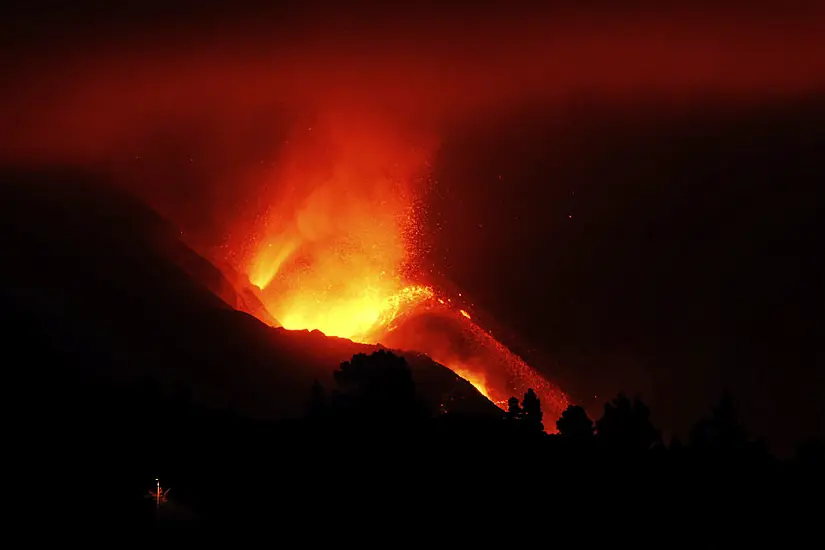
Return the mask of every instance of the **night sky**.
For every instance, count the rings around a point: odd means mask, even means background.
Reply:
[[[254,169],[275,159],[289,127],[311,122],[325,110],[345,111],[384,121],[409,143],[437,143],[427,198],[425,267],[469,294],[482,312],[511,334],[514,348],[559,381],[575,400],[591,406],[622,390],[643,393],[658,423],[679,432],[708,410],[725,386],[731,388],[749,425],[781,450],[825,429],[823,228],[825,123],[825,7],[816,2],[728,2],[724,8],[694,8],[690,2],[625,2],[552,2],[539,14],[520,2],[490,3],[472,13],[427,6],[303,3],[262,12],[241,3],[178,3],[174,9],[147,2],[20,3],[3,8],[0,101],[0,162],[76,163],[107,171],[177,223],[197,247],[218,250],[255,191]]]

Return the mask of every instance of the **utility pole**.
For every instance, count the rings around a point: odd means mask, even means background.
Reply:
[[[150,490],[148,495],[155,499],[156,503],[156,508],[159,508],[162,503],[166,502],[169,489],[163,490],[160,485],[159,478],[156,478],[156,489],[154,492]]]

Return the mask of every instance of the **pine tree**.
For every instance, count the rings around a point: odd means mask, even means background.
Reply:
[[[594,423],[587,415],[585,410],[581,407],[576,405],[570,405],[562,414],[562,415],[556,422],[556,427],[559,433],[562,437],[579,439],[592,438],[594,435]]]
[[[518,398],[514,397],[510,397],[508,401],[508,409],[505,415],[505,419],[514,421],[520,419],[522,414],[522,410],[520,406]]]
[[[543,432],[544,428],[542,421],[543,415],[540,400],[531,387],[524,395],[522,402],[522,417],[527,428],[532,431],[533,430]]]

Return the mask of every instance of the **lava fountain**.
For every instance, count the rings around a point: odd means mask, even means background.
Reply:
[[[416,201],[416,179],[422,178],[428,151],[392,141],[392,134],[374,125],[368,127],[365,117],[353,122],[330,117],[302,130],[287,143],[280,168],[273,176],[277,182],[254,232],[258,235],[248,267],[249,280],[261,290],[264,303],[286,329],[317,329],[328,335],[373,343],[372,335],[410,307],[433,296],[430,287],[410,284],[406,274],[415,261],[415,248],[411,244],[417,243],[419,205]]]
[[[397,139],[397,135],[362,118],[355,120],[332,116],[300,130],[285,145],[283,157],[264,192],[261,211],[246,231],[254,236],[247,246],[246,269],[250,282],[260,289],[262,302],[285,329],[317,329],[327,335],[425,353],[474,385],[480,392],[499,405],[533,387],[551,415],[561,413],[567,402],[565,395],[473,321],[471,314],[439,290],[416,279],[417,256],[422,242],[421,197],[434,147],[413,145]]]

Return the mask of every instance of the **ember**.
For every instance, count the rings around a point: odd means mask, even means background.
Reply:
[[[246,268],[251,283],[260,289],[263,303],[285,329],[316,329],[326,334],[364,343],[384,345],[426,353],[475,386],[481,393],[499,405],[533,387],[550,411],[559,412],[567,405],[566,396],[474,322],[470,314],[442,291],[415,279],[417,255],[422,239],[420,222],[424,210],[419,199],[433,147],[410,147],[379,126],[351,123],[339,116],[314,125],[311,133],[305,129],[290,142],[269,205],[258,220]],[[426,312],[436,312],[453,320],[453,331],[466,332],[477,350],[469,354],[444,345],[431,346],[425,338],[396,329],[409,319]]]

